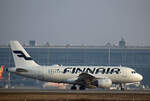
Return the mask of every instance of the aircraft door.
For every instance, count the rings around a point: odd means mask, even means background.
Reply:
[[[121,76],[122,80],[125,79],[127,79],[127,75],[128,75],[126,71],[123,70],[121,73]]]

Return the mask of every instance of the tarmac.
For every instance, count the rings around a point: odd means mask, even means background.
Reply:
[[[132,90],[122,91],[116,90],[108,91],[90,90],[78,91],[80,90],[74,91],[70,90],[52,89],[0,89],[0,101],[150,101],[150,90]]]

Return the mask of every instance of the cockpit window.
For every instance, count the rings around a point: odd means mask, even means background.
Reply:
[[[133,74],[137,73],[135,71],[131,71],[132,75]]]

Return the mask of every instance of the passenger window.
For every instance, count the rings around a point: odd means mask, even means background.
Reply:
[[[50,69],[49,68],[48,73],[59,73],[60,72],[59,69]]]
[[[130,73],[134,74],[137,72],[133,71]]]

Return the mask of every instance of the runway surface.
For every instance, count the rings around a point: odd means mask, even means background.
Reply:
[[[127,90],[123,91],[117,90],[92,90],[94,89],[90,90],[72,90],[58,89],[0,89],[0,93],[9,93],[7,92],[12,93],[124,93],[127,94],[125,93],[134,94],[136,93],[137,94],[150,94],[150,90]]]
[[[0,101],[35,101],[150,101],[150,91],[148,90],[142,90],[122,91],[102,91],[94,90],[76,91],[67,90],[49,89],[0,89]]]

